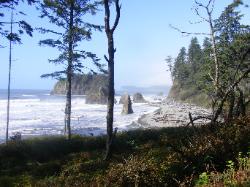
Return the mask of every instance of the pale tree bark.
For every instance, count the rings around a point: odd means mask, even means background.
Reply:
[[[202,21],[207,22],[209,25],[210,32],[209,33],[199,32],[189,32],[183,31],[178,28],[171,25],[170,24],[171,28],[172,28],[183,34],[191,35],[200,35],[209,36],[212,43],[212,52],[214,64],[214,75],[209,77],[212,79],[216,91],[216,95],[218,94],[219,84],[220,86],[219,77],[219,62],[217,49],[216,44],[215,30],[213,22],[212,14],[214,9],[214,1],[216,0],[209,0],[207,4],[208,5],[205,5],[195,0],[195,4],[197,5],[197,9],[196,7],[195,10],[196,15],[202,19]],[[202,16],[199,11],[199,7],[204,8],[206,12],[207,16],[207,17]]]
[[[219,94],[220,90],[219,89],[220,85],[219,68],[220,68],[217,50],[215,35],[215,30],[213,22],[212,14],[214,9],[214,4],[215,0],[209,0],[207,4],[208,5],[205,5],[195,0],[196,5],[199,7],[201,7],[206,10],[207,17],[203,17],[199,12],[198,8],[195,9],[196,14],[204,21],[208,23],[209,25],[210,32],[209,34],[212,44],[212,51],[214,66],[214,76],[210,75],[211,80],[212,79],[215,90],[215,94],[216,95],[212,96],[212,110],[214,118],[215,119],[219,118],[218,117],[218,110],[221,114],[220,103],[219,106],[216,110],[216,107],[218,103],[219,98]],[[212,120],[214,122],[210,123],[212,124],[216,121]],[[223,104],[224,106],[224,101]]]
[[[219,84],[219,63],[217,49],[216,45],[215,32],[212,16],[212,15],[214,8],[214,1],[216,0],[209,0],[207,5],[205,5],[195,0],[196,5],[205,9],[206,10],[207,18],[203,17],[199,12],[197,7],[195,10],[196,14],[204,21],[208,23],[209,24],[210,34],[209,34],[212,44],[212,48],[214,65],[214,69],[215,73],[214,72],[214,77],[210,77],[213,79],[214,88],[215,86],[216,95],[218,95]]]
[[[216,90],[216,94],[217,94],[219,85],[219,64],[217,50],[216,46],[215,33],[212,17],[211,14],[212,14],[211,10],[210,12],[207,6],[206,9],[209,19],[208,19],[210,30],[210,35],[212,43],[213,56],[214,60],[215,69],[214,82],[214,86]]]
[[[67,73],[66,84],[66,100],[65,117],[65,121],[66,133],[67,139],[71,139],[71,104],[72,86],[73,67],[73,27],[74,5],[74,1],[71,1],[70,10],[69,30],[69,36],[68,55],[68,65],[66,75]]]
[[[104,18],[105,24],[105,30],[108,42],[108,58],[106,55],[105,58],[108,64],[108,78],[109,82],[108,89],[109,89],[108,94],[107,115],[106,119],[107,121],[107,132],[106,149],[105,160],[109,159],[111,157],[112,153],[112,146],[115,133],[113,133],[113,120],[114,100],[114,93],[115,95],[114,86],[114,55],[116,50],[114,47],[114,40],[113,35],[116,28],[119,22],[120,16],[120,11],[121,7],[119,3],[119,0],[115,0],[115,2],[116,16],[115,21],[112,27],[110,25],[110,7],[109,5],[110,1],[108,0],[104,0],[105,16],[105,20]]]

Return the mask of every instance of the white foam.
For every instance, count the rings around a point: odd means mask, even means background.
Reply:
[[[65,99],[49,99],[45,100],[35,99],[26,99],[20,99],[12,100],[11,103],[9,131],[11,135],[16,132],[21,132],[22,135],[29,136],[63,134],[64,123]],[[106,121],[107,105],[93,105],[85,104],[85,98],[72,98],[72,132],[87,135],[91,134],[96,135],[106,133]],[[134,113],[129,115],[121,115],[122,108],[122,104],[115,104],[114,109],[114,128],[118,126],[118,130],[127,130],[131,128],[130,124],[138,119],[142,115],[153,111],[157,109],[156,107],[152,107],[145,103],[138,104],[133,104]],[[0,100],[0,142],[4,140],[5,135],[6,113],[6,100]],[[119,101],[118,96],[115,100]]]
[[[26,97],[37,97],[34,95],[24,94],[21,96]]]

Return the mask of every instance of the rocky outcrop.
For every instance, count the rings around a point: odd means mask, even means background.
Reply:
[[[106,75],[102,74],[96,74],[98,75],[91,74],[87,74],[81,75],[77,74],[73,76],[72,83],[72,94],[75,95],[90,95],[94,93],[99,93],[99,90],[101,87],[107,90],[108,88],[108,78]],[[66,93],[66,83],[65,79],[60,79],[55,85],[52,91],[51,90],[51,94],[56,94],[65,95]]]
[[[103,87],[100,87],[98,91],[98,92],[89,93],[86,97],[85,103],[88,104],[99,104],[106,105],[108,101],[108,89]],[[114,99],[114,103],[116,104],[117,102],[115,98]]]
[[[141,93],[135,93],[133,96],[133,102],[136,103],[146,103],[146,101]]]
[[[99,92],[89,94],[86,96],[86,100],[85,103],[88,104],[107,104],[108,91],[104,87],[100,87],[98,91]]]
[[[124,104],[125,102],[126,96],[129,94],[125,93],[126,94],[122,95],[119,101],[119,104]]]
[[[123,103],[124,101],[123,106],[122,114],[124,115],[131,114],[133,113],[132,107],[132,103],[129,95],[127,93],[124,97]]]

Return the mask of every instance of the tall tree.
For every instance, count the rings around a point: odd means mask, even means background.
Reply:
[[[89,0],[44,0],[40,6],[42,11],[41,18],[47,17],[51,23],[57,26],[59,31],[63,31],[61,32],[42,28],[39,30],[43,33],[52,33],[58,35],[58,39],[48,39],[40,41],[39,44],[57,48],[61,52],[58,58],[50,60],[48,61],[57,64],[62,64],[66,66],[65,69],[48,74],[42,75],[42,77],[46,77],[50,76],[56,78],[64,78],[66,75],[66,95],[65,118],[65,123],[67,138],[71,140],[71,109],[72,77],[74,72],[78,72],[82,73],[84,68],[89,68],[83,64],[82,59],[90,58],[94,64],[98,67],[102,67],[96,55],[90,52],[85,51],[80,49],[79,44],[84,40],[91,40],[92,31],[95,30],[101,31],[102,27],[98,25],[96,25],[83,21],[83,17],[87,14],[95,14],[97,10],[98,2]]]
[[[185,82],[189,75],[189,69],[186,67],[188,66],[187,63],[187,57],[186,48],[184,47],[183,46],[180,50],[179,54],[178,55],[175,60],[175,63],[173,71],[173,75],[175,80],[178,81],[179,84],[185,84]]]
[[[174,74],[173,76],[174,71],[174,67],[173,60],[172,56],[168,55],[170,56],[166,56],[168,57],[165,59],[167,66],[167,71],[169,71],[171,76],[172,82],[174,79],[173,78]]]
[[[241,109],[245,107],[245,102],[241,102],[245,100],[245,93],[243,93],[243,89],[250,90],[245,87],[248,87],[247,81],[249,81],[250,65],[249,67],[250,55],[250,26],[241,24],[241,18],[244,16],[236,9],[241,5],[243,5],[242,1],[237,0],[227,6],[218,19],[215,20],[215,27],[217,34],[218,43],[217,45],[219,49],[218,53],[221,64],[220,75],[221,73],[220,88],[218,96],[219,98],[216,104],[216,110],[214,116],[214,120],[216,120],[222,111],[227,112],[227,118],[231,119],[234,115],[235,106],[241,106]],[[239,104],[234,104],[238,96]],[[230,108],[225,107],[225,103],[227,103]],[[244,115],[244,108],[242,114]]]
[[[25,15],[22,11],[17,11],[16,7],[18,6],[19,2],[20,1],[10,0],[5,0],[0,2],[0,10],[4,9],[8,9],[11,13],[10,20],[4,21],[0,21],[0,36],[2,36],[8,40],[9,40],[9,61],[8,78],[7,105],[7,109],[6,130],[6,142],[8,141],[9,135],[9,129],[10,109],[10,98],[11,78],[12,58],[12,45],[13,43],[17,43],[21,44],[21,35],[25,32],[30,36],[32,36],[33,29],[32,28],[28,23],[23,20],[15,21],[14,18],[14,14],[17,15]],[[13,29],[13,24],[18,25],[18,32],[14,32]],[[27,0],[28,4],[31,4],[35,2],[34,0]],[[0,12],[0,17],[4,18],[5,14]],[[10,29],[7,28],[8,25],[10,25]]]
[[[3,10],[9,10],[10,13],[13,9],[13,18],[15,14],[16,15],[20,15],[18,16],[21,17],[21,15],[26,15],[24,12],[16,10],[20,2],[26,2],[30,5],[36,2],[36,0],[25,0],[27,1],[21,0],[4,0],[0,1],[0,16],[1,20],[0,21],[0,36],[1,36],[8,39],[10,38],[9,34],[10,34],[9,27],[5,27],[11,24],[11,21],[6,19],[6,15]],[[18,30],[16,32],[12,31],[14,32],[11,34],[12,41],[15,42],[21,43],[21,35],[25,33],[29,35],[30,36],[32,36],[33,29],[32,28],[25,20],[21,19],[19,20],[13,20],[12,24],[14,25],[14,24],[18,26]],[[1,42],[0,44],[1,46]]]
[[[7,106],[7,115],[6,132],[6,143],[8,142],[9,134],[9,122],[10,106],[10,92],[11,80],[11,76],[12,60],[12,42],[13,38],[12,40],[13,28],[13,5],[11,8],[10,29],[10,33],[8,37],[9,41],[9,64],[8,81],[8,89]]]
[[[192,37],[188,50],[188,62],[191,66],[192,69],[192,73],[197,73],[199,66],[201,62],[201,58],[202,54],[200,45],[199,44],[198,40],[195,36],[193,39]]]
[[[204,4],[196,0],[195,1],[196,6],[195,10],[196,14],[204,21],[208,23],[210,31],[210,33],[209,35],[211,39],[213,56],[214,66],[214,75],[215,76],[211,77],[213,81],[216,93],[216,95],[218,94],[219,82],[219,74],[220,64],[218,58],[217,48],[216,41],[216,36],[215,32],[216,32],[214,24],[213,16],[212,15],[214,10],[214,6],[215,0],[208,0],[208,4]],[[202,17],[199,11],[199,8],[203,8],[205,11],[207,15],[207,17]]]
[[[116,50],[114,46],[114,37],[113,37],[115,29],[117,28],[119,22],[120,16],[121,5],[119,4],[119,0],[114,0],[116,12],[115,22],[114,23],[112,27],[110,24],[110,5],[113,1],[105,0],[104,0],[105,18],[104,20],[105,24],[105,30],[108,42],[108,58],[106,55],[105,58],[108,64],[108,71],[109,87],[108,85],[109,90],[108,95],[107,116],[107,134],[106,149],[105,160],[109,159],[111,157],[112,151],[112,146],[115,133],[113,133],[113,118],[114,98],[115,93],[114,86],[114,55]]]

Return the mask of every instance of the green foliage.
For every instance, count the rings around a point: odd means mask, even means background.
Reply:
[[[250,46],[250,26],[241,23],[242,16],[237,8],[243,4],[242,1],[234,1],[233,3],[229,4],[221,14],[218,19],[214,20],[215,44],[215,49],[218,62],[218,84],[215,80],[216,69],[212,45],[209,38],[205,38],[203,44],[202,49],[199,44],[197,38],[192,38],[188,49],[188,53],[185,52],[185,48],[182,48],[175,61],[173,78],[174,80],[173,86],[168,97],[187,102],[192,102],[200,105],[213,107],[214,116],[223,114],[226,121],[229,120],[233,117],[237,118],[240,115],[246,115],[246,109],[248,109],[249,99],[249,88],[247,90],[249,79]],[[205,99],[206,103],[199,103],[204,101]],[[200,102],[196,100],[200,98]]]
[[[177,100],[194,103],[205,106],[209,106],[209,102],[208,102],[206,93],[212,83],[208,79],[206,72],[208,71],[209,64],[211,59],[209,58],[211,44],[207,38],[204,40],[203,49],[202,49],[198,42],[198,40],[196,37],[192,38],[188,50],[187,54],[185,48],[181,48],[180,52],[175,60],[173,75],[174,82],[169,94],[169,97],[175,98]],[[199,103],[203,101],[205,103]],[[204,55],[208,53],[209,55]]]
[[[207,173],[205,172],[204,172],[199,175],[199,179],[197,181],[195,186],[204,186],[208,185],[209,181],[209,177]]]
[[[111,165],[110,169],[109,169],[107,174],[105,177],[105,182],[106,182],[108,186],[156,186],[161,184],[161,178],[158,166],[155,162],[154,160],[146,158],[134,156],[131,156],[127,159],[123,162],[123,163]]]
[[[208,174],[205,172],[200,175],[198,180],[196,181],[195,186],[208,186],[206,187],[213,186],[249,186],[250,182],[250,159],[249,154],[244,156],[240,152],[236,161],[238,165],[236,168],[235,163],[235,162],[231,160],[227,161],[227,169],[223,172],[222,173],[214,171]]]
[[[85,70],[89,71],[93,71],[92,68],[88,67],[89,59],[99,70],[103,71],[103,65],[99,63],[99,58],[93,53],[84,50],[79,48],[80,42],[87,40],[87,41],[91,40],[92,32],[96,30],[101,32],[102,27],[98,25],[92,24],[83,20],[84,16],[89,15],[87,14],[94,15],[98,10],[97,5],[98,7],[99,3],[95,1],[85,0],[81,1],[75,0],[71,1],[57,0],[54,1],[50,0],[44,0],[40,5],[41,14],[40,18],[48,18],[50,22],[56,26],[57,30],[53,30],[45,28],[39,28],[40,32],[44,34],[50,33],[55,35],[55,37],[43,40],[39,42],[39,46],[47,46],[51,47],[56,48],[60,51],[60,55],[55,59],[49,59],[49,62],[56,64],[67,64],[65,69],[51,73],[42,75],[43,79],[50,76],[54,78],[60,78],[66,75],[72,74],[75,72],[81,73]],[[84,59],[85,63],[82,62]]]
[[[100,88],[101,87],[102,87],[106,90],[107,90],[108,84],[108,79],[106,75],[104,74],[92,74],[88,73],[90,74],[74,74],[72,78],[72,94],[77,95],[85,95],[93,93],[98,93]],[[55,85],[52,91],[52,94],[66,94],[66,80],[64,79],[60,79]]]
[[[18,10],[18,5],[22,3],[20,2],[24,2],[23,0],[22,1],[14,0],[3,0],[5,1],[0,1],[0,17],[2,18],[0,22],[0,36],[2,36],[7,39],[13,42],[15,42],[21,44],[21,35],[26,34],[29,36],[32,36],[33,30],[33,29],[29,23],[28,24],[25,20],[19,19],[23,16],[26,15],[25,13]],[[15,18],[15,22],[11,21],[12,20],[6,20],[6,12],[11,12],[12,10],[14,15],[20,17],[16,20]],[[17,27],[17,30],[10,33],[9,26],[9,24],[11,23]],[[35,3],[35,0],[27,0],[26,2],[30,5]]]
[[[11,142],[6,145],[0,145],[0,186],[89,186],[153,186],[167,186],[194,185],[198,179],[199,184],[206,184],[208,175],[210,183],[212,177],[217,180],[215,171],[223,173],[225,170],[228,174],[224,176],[230,177],[229,170],[234,171],[234,176],[242,176],[236,174],[236,170],[245,171],[249,166],[249,160],[246,156],[250,141],[250,124],[249,117],[226,124],[222,124],[213,131],[206,125],[194,129],[191,127],[186,127],[140,130],[118,133],[114,143],[114,153],[113,158],[109,161],[101,160],[105,151],[105,137],[85,137],[73,136],[71,140],[66,140],[62,137],[44,137],[25,140],[18,142]],[[235,165],[230,164],[231,170],[228,167],[227,160],[231,160]],[[207,176],[201,173],[206,172]],[[237,181],[242,180],[237,177]]]

